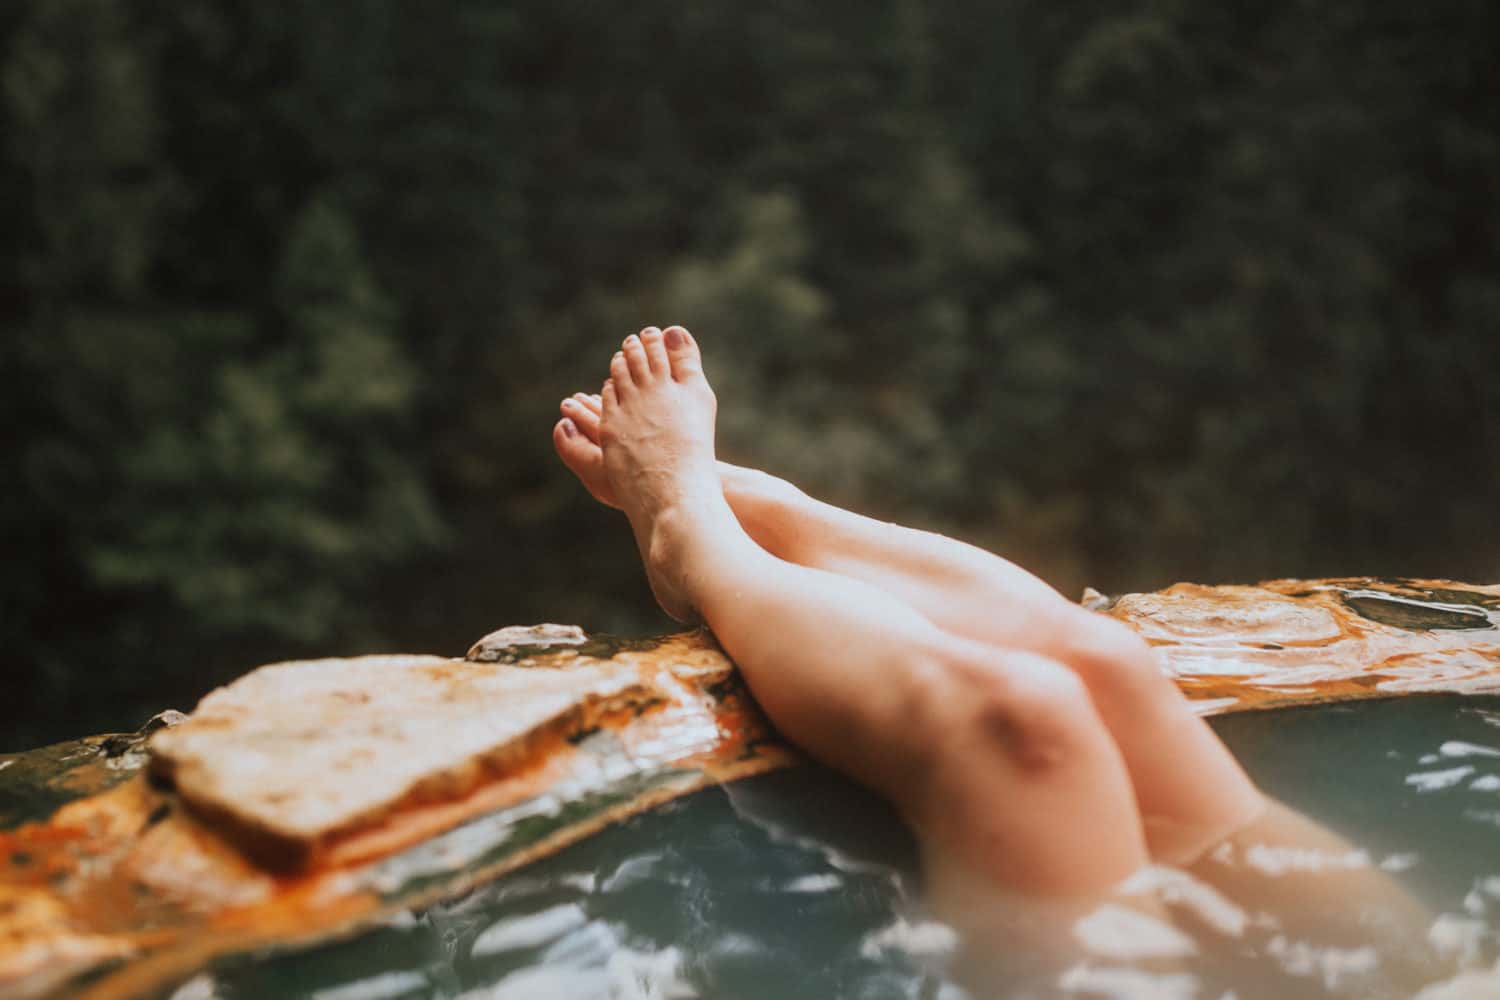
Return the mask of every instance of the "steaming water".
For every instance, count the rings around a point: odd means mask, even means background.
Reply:
[[[888,807],[830,773],[810,768],[770,775],[699,793],[636,819],[469,895],[402,918],[356,939],[303,953],[226,964],[174,991],[173,1000],[279,997],[321,1000],[434,997],[517,998],[932,998],[1054,996],[1184,998],[1409,995],[1412,988],[1389,986],[1392,951],[1373,930],[1367,941],[1329,942],[1211,892],[1185,874],[1161,869],[1142,875],[1177,917],[1169,924],[1120,906],[1104,906],[1071,924],[1070,953],[1040,973],[1021,939],[969,940],[925,909],[915,843]],[[1356,847],[1332,866],[1371,866],[1392,874],[1430,910],[1407,944],[1443,958],[1424,997],[1500,996],[1498,977],[1463,970],[1493,969],[1500,935],[1500,698],[1429,697],[1230,716],[1214,724],[1266,791],[1346,836]],[[1257,861],[1268,880],[1310,864],[1307,857],[1272,853]],[[1368,916],[1352,898],[1346,908],[1356,922]],[[981,979],[962,957],[983,956]]]

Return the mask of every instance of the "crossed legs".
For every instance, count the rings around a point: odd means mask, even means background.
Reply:
[[[603,394],[568,399],[553,438],[561,457],[598,499],[626,511],[662,606],[680,617],[695,609],[716,633],[775,722],[808,751],[888,794],[920,830],[1013,888],[1057,896],[1100,891],[1150,859],[1181,863],[1248,822],[1264,808],[1262,798],[1221,744],[1160,671],[1149,649],[1121,625],[1072,605],[1035,577],[996,556],[941,536],[876,521],[815,501],[782,480],[713,461],[714,400],[690,334],[646,328],[615,356]]]

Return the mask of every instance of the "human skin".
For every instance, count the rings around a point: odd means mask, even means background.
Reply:
[[[780,563],[810,571],[790,578],[844,595],[852,618],[831,644],[845,649],[853,628],[873,629],[877,642],[885,638],[876,617],[892,614],[931,659],[971,663],[970,668],[936,667],[935,672],[967,696],[999,697],[1011,674],[1031,675],[1008,685],[1017,691],[1050,683],[1049,697],[1079,701],[1078,719],[1098,718],[1129,776],[1137,814],[1131,819],[1153,860],[1183,865],[1259,815],[1266,803],[1230,753],[1163,672],[1152,650],[1124,625],[1071,603],[1038,578],[999,556],[947,537],[872,519],[817,501],[787,482],[766,474],[720,462],[691,481],[697,493],[718,492],[736,524],[721,529],[753,558],[749,565],[785,575]],[[564,402],[553,440],[562,459],[599,501],[623,507],[607,469],[602,444],[606,421],[604,397],[579,393]],[[662,441],[669,421],[707,410],[694,440],[695,454],[712,453],[712,403],[683,404],[641,392],[637,398],[650,401],[652,416],[617,420],[613,438],[639,448],[642,434]],[[728,649],[736,641],[757,662],[763,643],[751,628],[731,639],[703,606],[669,582],[677,573],[669,568],[650,575],[665,608],[682,619],[696,606]],[[651,378],[650,355],[668,356],[664,332],[650,326],[625,345],[611,370],[615,386],[638,369]],[[670,379],[712,399],[691,334],[676,328],[691,354],[686,382]],[[1002,669],[988,661],[1036,657],[1049,662],[1030,670]],[[837,667],[836,677],[863,687],[875,679]],[[848,658],[823,643],[807,649],[813,657]],[[640,463],[663,463],[661,455],[644,454]],[[730,568],[706,572],[711,585]],[[1067,674],[1047,681],[1060,665]],[[957,675],[973,671],[974,679],[959,681]]]
[[[1056,928],[1117,893],[1123,879],[1153,863],[1182,868],[1288,933],[1369,941],[1368,912],[1382,912],[1388,941],[1419,939],[1429,917],[1396,883],[1375,869],[1341,867],[1354,847],[1312,821],[1264,797],[1162,669],[1151,649],[1124,625],[1075,605],[1014,563],[954,539],[871,519],[815,500],[782,479],[714,459],[715,402],[696,343],[683,327],[648,328],[625,340],[600,395],[576,394],[564,401],[553,439],[561,459],[597,499],[627,514],[657,600],[678,619],[700,618],[713,630],[778,728],[810,753],[888,796],[920,834],[938,906],[970,928],[1009,926],[1015,897],[1058,903]],[[1290,848],[1298,858],[1330,858],[1335,862],[1270,878],[1244,861],[1258,848]],[[1404,982],[1421,982],[1434,971],[1419,948],[1385,963]],[[1164,901],[1134,895],[1125,904],[1154,917],[1166,917]],[[1057,932],[1032,937],[1044,952],[1058,947]]]
[[[756,696],[783,732],[810,752],[888,795],[920,831],[1007,886],[1030,893],[1088,895],[1105,890],[1152,858],[1183,864],[1263,811],[1264,798],[1160,669],[1150,649],[1123,626],[1071,604],[1036,578],[1001,558],[941,536],[878,522],[813,500],[781,480],[714,461],[714,400],[695,341],[682,327],[648,328],[624,342],[600,398],[573,396],[553,434],[559,453],[595,496],[627,513],[657,598],[675,616],[700,615],[738,664]]]

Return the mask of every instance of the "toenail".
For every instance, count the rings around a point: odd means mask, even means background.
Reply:
[[[671,327],[665,333],[665,341],[668,347],[675,349],[683,347],[685,343],[682,330],[677,327]]]
[[[576,429],[571,420],[564,420],[562,423],[562,429],[565,436],[571,439],[576,433]]]
[[[633,343],[638,341],[638,337],[633,334],[626,338],[625,345],[628,346]]]
[[[579,404],[571,398],[563,401],[562,406],[565,410],[574,410]]]

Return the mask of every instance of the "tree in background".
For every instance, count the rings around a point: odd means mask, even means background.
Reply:
[[[267,658],[401,647],[456,653],[485,629],[515,621],[573,620],[595,629],[660,629],[619,516],[593,505],[552,459],[548,435],[562,394],[597,387],[618,340],[646,323],[683,322],[701,335],[721,397],[723,449],[839,502],[973,538],[1031,565],[1062,588],[1142,589],[1176,581],[1373,572],[1492,577],[1500,549],[1490,524],[1500,493],[1500,296],[1496,14],[1484,3],[1272,5],[1230,10],[1166,0],[1103,4],[890,0],[861,5],[636,3],[614,10],[553,0],[265,0],[30,0],[0,10],[0,398],[12,478],[1,502],[10,536],[0,624],[20,687],[10,745],[130,724]]]
[[[173,189],[192,184],[163,153],[162,125],[143,66],[154,53],[145,31],[116,4],[63,1],[40,6],[15,37],[6,81],[13,155],[33,200],[18,212],[32,229],[17,275],[24,305],[8,368],[17,474],[8,500],[21,554],[5,577],[7,625],[29,667],[21,673],[26,706],[66,712],[79,703],[110,702],[141,712],[169,691],[178,698],[259,651],[314,648],[331,642],[380,645],[371,601],[379,577],[440,540],[442,530],[419,464],[411,461],[416,375],[399,337],[392,308],[368,271],[352,221],[330,201],[313,199],[288,221],[273,265],[261,269],[257,298],[162,293],[159,286],[191,279],[163,274]],[[246,286],[239,276],[209,275],[211,282]]]

